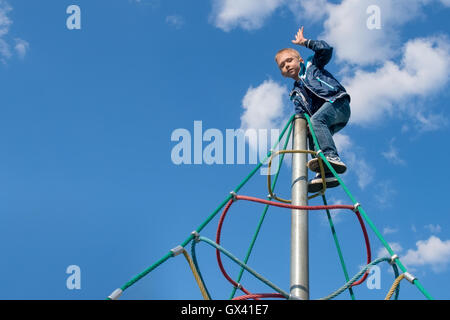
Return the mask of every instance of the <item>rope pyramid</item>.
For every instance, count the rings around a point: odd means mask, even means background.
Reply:
[[[247,264],[269,207],[273,206],[292,209],[317,211],[325,209],[346,282],[344,285],[319,300],[330,300],[348,290],[352,300],[356,300],[352,288],[364,282],[367,277],[371,267],[384,262],[390,264],[394,272],[395,279],[384,300],[398,299],[400,286],[400,282],[405,279],[415,286],[428,300],[434,300],[415,276],[409,273],[405,267],[368,216],[362,207],[356,200],[321,151],[308,114],[302,114],[306,118],[316,151],[306,150],[286,150],[293,127],[295,114],[291,116],[277,140],[273,148],[267,155],[218,206],[197,229],[192,232],[182,243],[168,252],[160,259],[107,296],[107,300],[116,300],[130,287],[168,260],[182,254],[188,263],[204,299],[208,300],[212,299],[200,271],[196,256],[196,247],[201,241],[216,249],[216,256],[219,267],[223,275],[234,286],[229,299],[242,300],[266,298],[293,299],[299,299],[285,291],[250,267]],[[278,169],[272,182],[270,171],[272,160],[279,155],[279,169],[286,153],[307,153],[317,157],[319,161],[323,187],[321,191],[308,197],[310,199],[321,196],[324,204],[320,206],[298,206],[292,205],[290,200],[279,198],[273,193],[280,171]],[[264,204],[264,209],[244,259],[241,260],[220,245],[222,227],[225,218],[231,206],[237,201],[249,201]],[[330,212],[335,209],[350,210],[354,212],[363,232],[366,247],[367,263],[357,274],[350,279],[348,273]],[[266,200],[237,194],[241,189],[268,160],[268,186],[269,194]],[[340,185],[351,201],[353,205],[328,205],[325,195],[326,187],[324,165],[336,177]],[[246,271],[275,291],[275,293],[251,293],[240,283],[244,272]],[[370,227],[390,255],[372,261],[370,244],[365,223]],[[219,220],[215,241],[201,235],[202,230],[223,210]],[[229,258],[241,268],[236,280],[232,279],[225,270],[222,261],[222,254]],[[276,152],[272,151],[280,144],[287,131],[287,136],[282,150]],[[235,297],[237,290],[243,291],[244,295]],[[185,248],[191,243],[191,255]]]

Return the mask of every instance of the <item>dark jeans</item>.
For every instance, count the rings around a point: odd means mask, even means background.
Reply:
[[[332,136],[346,125],[350,117],[351,112],[350,109],[350,101],[348,97],[343,97],[332,103],[326,101],[311,118],[311,123],[320,148],[325,156],[330,157],[334,157],[339,156]],[[311,136],[309,139],[309,143],[311,150],[315,150]]]

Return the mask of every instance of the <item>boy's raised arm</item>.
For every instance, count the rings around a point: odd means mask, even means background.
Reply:
[[[333,48],[326,43],[325,41],[321,40],[317,41],[305,38],[303,33],[304,27],[302,26],[298,31],[296,35],[294,41],[293,39],[291,43],[304,46],[314,51],[315,53],[314,57],[314,61],[318,68],[322,68],[331,60]]]
[[[295,38],[296,39],[292,40],[293,45],[294,44],[306,46],[307,40],[304,36],[303,33],[304,27],[302,26],[298,31],[296,35],[295,34]]]

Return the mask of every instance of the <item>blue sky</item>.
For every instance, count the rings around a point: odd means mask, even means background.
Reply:
[[[226,129],[280,129],[293,111],[287,96],[292,82],[281,77],[273,58],[278,49],[289,46],[299,26],[304,24],[306,38],[327,40],[334,48],[334,56],[327,69],[336,75],[352,96],[352,117],[348,126],[335,137],[340,153],[350,169],[342,178],[411,273],[418,277],[425,288],[437,299],[449,299],[450,264],[449,209],[444,205],[448,193],[446,163],[448,157],[450,44],[447,0],[356,1],[214,0],[191,3],[175,0],[26,1],[0,0],[0,73],[1,99],[0,134],[0,253],[1,299],[102,299],[183,242],[254,167],[252,163],[175,164],[171,153],[178,142],[170,138],[177,129],[184,129],[194,135],[194,120],[202,123],[203,131],[214,129],[225,137]],[[249,265],[282,288],[289,291],[290,210],[270,208]],[[310,291],[312,300],[330,294],[345,282],[324,213],[310,213]],[[124,292],[122,299],[203,299],[182,255],[169,260]],[[264,206],[240,201],[233,205],[224,226],[222,245],[242,259]],[[366,261],[362,234],[353,213],[339,212],[333,216],[350,275],[355,275]],[[214,299],[227,299],[232,288],[219,272],[212,247],[198,244],[198,260],[208,288]],[[395,278],[387,265],[381,265],[380,289],[369,289],[365,283],[354,290],[358,299],[383,299]],[[239,193],[263,198],[267,197],[266,176],[257,174]],[[277,194],[290,197],[290,161],[282,166]],[[81,269],[81,289],[68,290],[66,269],[73,264]],[[67,29],[68,6],[77,4],[81,10],[81,29]],[[241,283],[252,292],[273,292],[246,273]],[[414,286],[402,281],[400,299],[425,299]],[[329,203],[351,204],[343,191],[339,188],[326,191]],[[380,29],[370,29],[366,24],[372,13],[366,11],[371,4],[380,8]],[[382,245],[370,230],[373,257],[384,256]],[[214,240],[218,216],[201,233]],[[235,278],[239,269],[224,258],[226,269]],[[298,48],[305,58],[312,53],[308,49]],[[312,206],[321,204],[320,200],[311,200]],[[349,299],[348,292],[338,298]]]

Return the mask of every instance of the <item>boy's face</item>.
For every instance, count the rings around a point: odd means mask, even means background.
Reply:
[[[300,63],[304,61],[301,57],[299,57],[294,53],[289,51],[285,51],[285,52],[280,53],[276,60],[281,73],[284,77],[293,78],[291,79],[298,80],[298,76],[300,69]]]

